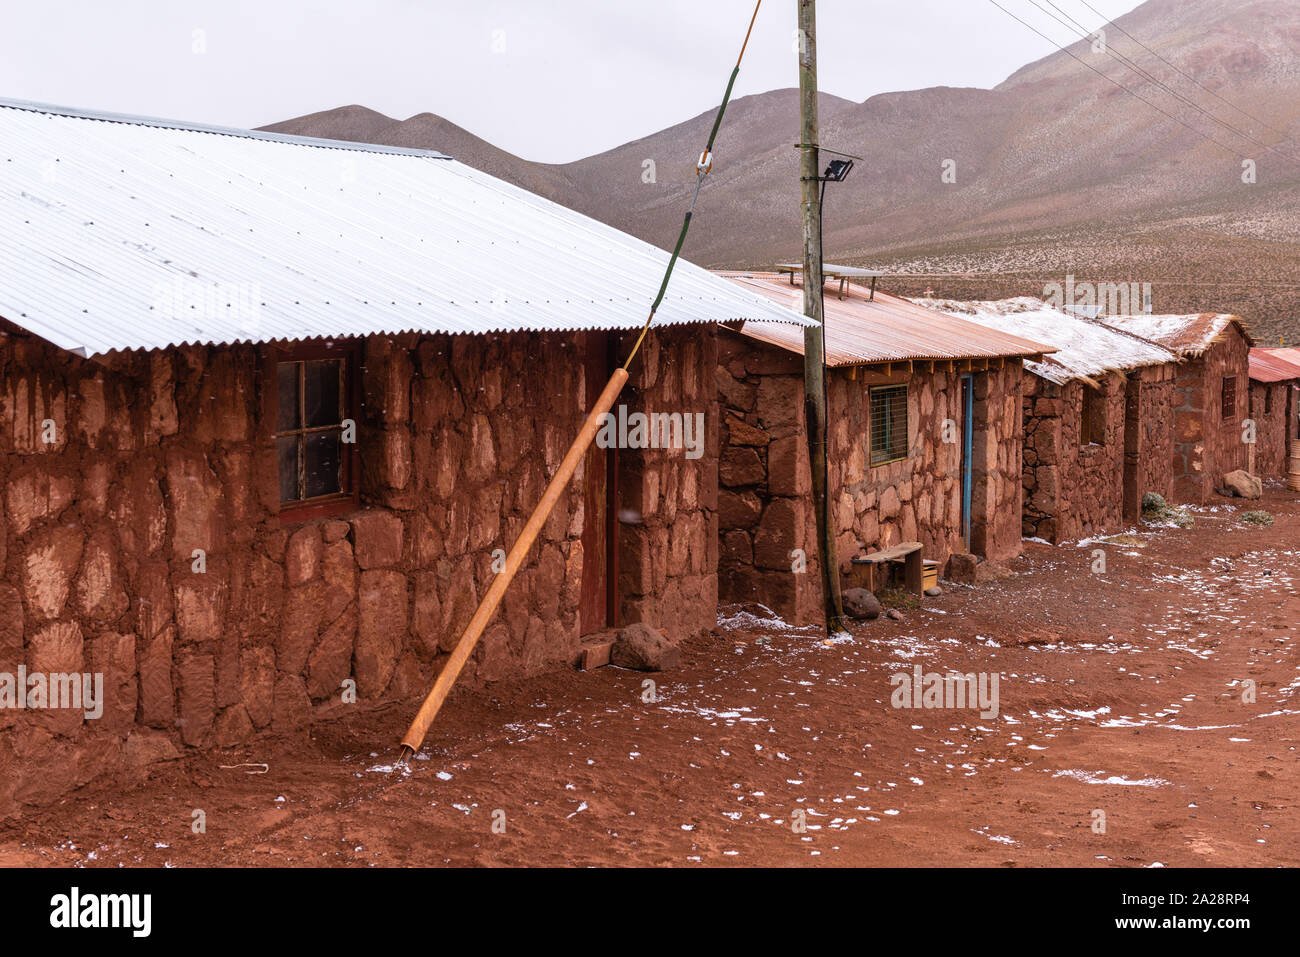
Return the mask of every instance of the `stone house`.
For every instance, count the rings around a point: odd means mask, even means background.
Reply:
[[[1049,346],[921,308],[902,298],[851,286],[840,296],[828,289],[825,300],[827,375],[829,500],[842,574],[854,556],[910,541],[922,542],[924,556],[944,569],[952,556],[970,554],[996,562],[1013,556],[1020,550],[1021,436],[1019,416],[1023,358],[1041,355]],[[821,620],[822,601],[804,414],[803,332],[797,328],[750,322],[719,331],[717,383],[723,423],[719,464],[719,599],[728,602],[760,602],[796,624]],[[800,307],[802,289],[771,273],[725,273],[732,282],[791,307]]]
[[[1249,352],[1250,398],[1250,416],[1257,428],[1252,472],[1263,478],[1285,479],[1290,470],[1290,462],[1300,444],[1300,349],[1271,349],[1256,347]]]
[[[1102,319],[1108,326],[1157,342],[1180,357],[1175,383],[1174,414],[1174,500],[1192,503],[1210,502],[1224,474],[1250,466],[1249,417],[1249,352],[1253,342],[1241,318],[1222,314],[1192,315],[1155,315],[1109,316]]]
[[[1027,377],[1023,395],[1023,535],[1055,544],[1115,531],[1138,519],[1142,497],[1149,491],[1168,497],[1174,488],[1172,433],[1171,428],[1177,356],[1163,347],[1097,321],[1060,311],[1037,299],[1026,297],[996,302],[934,301],[927,304],[988,326],[1054,345],[1056,352],[1038,361],[1026,361]]]
[[[422,693],[454,644],[613,368],[641,327],[667,255],[604,225],[430,152],[320,141],[0,103],[0,164],[5,170],[0,273],[0,818],[84,784],[194,748],[237,746],[265,729],[292,730],[316,716]],[[683,262],[618,403],[632,414],[659,413],[705,424],[676,441],[591,452],[514,582],[465,675],[472,683],[572,664],[584,635],[639,620],[679,637],[716,624],[717,556],[716,320],[737,318],[803,324],[803,318]],[[103,683],[95,707],[69,707],[23,695],[32,676],[84,675]]]

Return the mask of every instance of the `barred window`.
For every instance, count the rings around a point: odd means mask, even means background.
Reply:
[[[1236,376],[1224,376],[1222,382],[1221,413],[1222,421],[1229,422],[1235,420],[1236,414]]]
[[[870,425],[870,464],[874,467],[907,458],[909,445],[908,424],[908,398],[906,385],[870,386],[869,393]]]

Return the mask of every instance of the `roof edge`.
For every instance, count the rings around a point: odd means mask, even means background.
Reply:
[[[144,116],[61,106],[0,97],[0,107],[63,117],[211,134],[328,149],[379,153],[448,160],[453,157],[434,150],[430,150],[310,137]]]

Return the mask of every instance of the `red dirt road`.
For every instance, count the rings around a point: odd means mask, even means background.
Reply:
[[[852,638],[827,645],[814,635],[735,615],[713,636],[689,643],[677,672],[651,676],[616,669],[556,674],[453,695],[409,774],[385,773],[413,705],[318,721],[309,732],[156,766],[138,785],[92,786],[0,830],[0,865],[927,865],[1268,866],[1300,864],[1300,655],[1300,503],[1273,487],[1262,504],[1278,519],[1272,528],[1243,525],[1234,504],[1196,513],[1195,529],[1141,529],[1141,544],[1027,545],[1010,578],[972,589],[955,585],[902,620],[863,623]],[[892,708],[890,677],[919,665],[927,672],[997,673],[1001,712],[987,719],[972,711]],[[265,775],[218,766],[265,761]],[[1243,703],[1240,681],[1255,681],[1257,701]],[[657,681],[658,702],[642,701],[645,679]],[[1095,548],[1106,551],[1106,574],[1092,572]],[[206,815],[206,834],[191,833],[196,808]],[[1093,829],[1097,811],[1105,813],[1105,833]],[[791,828],[801,809],[807,831]],[[506,833],[492,831],[499,809]]]

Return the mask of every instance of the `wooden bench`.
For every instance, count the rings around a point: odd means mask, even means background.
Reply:
[[[874,592],[886,584],[887,578],[879,573],[887,563],[903,563],[905,587],[919,595],[924,593],[922,546],[921,542],[904,542],[890,548],[863,556],[854,557],[851,561],[854,571],[854,578],[860,582],[860,586]]]

